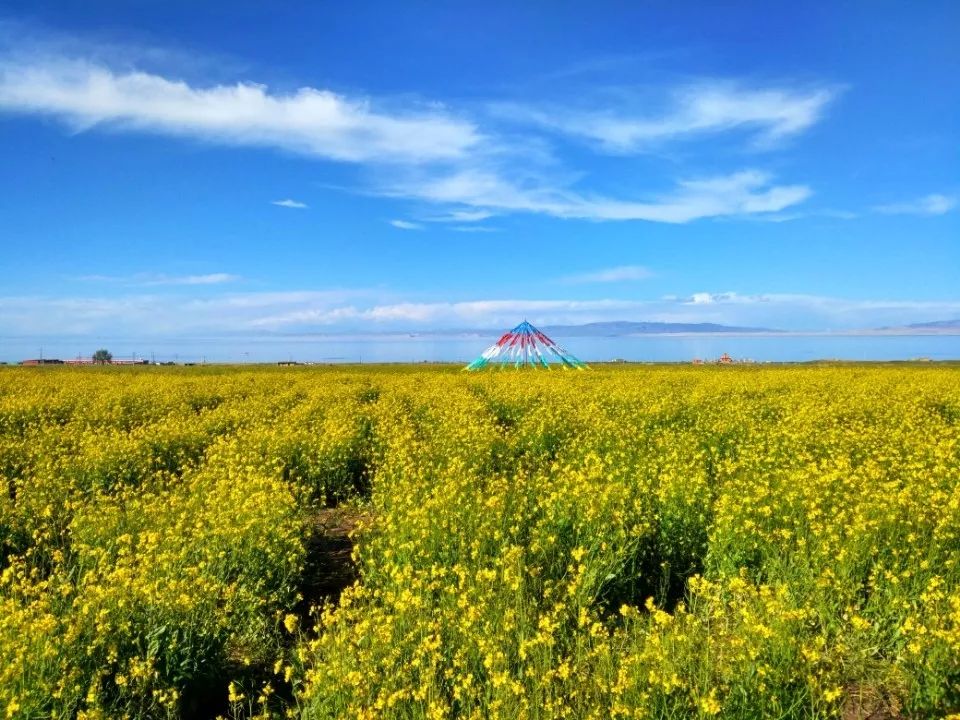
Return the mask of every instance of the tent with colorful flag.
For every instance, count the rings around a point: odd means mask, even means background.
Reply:
[[[464,370],[478,370],[491,365],[502,367],[512,366],[517,368],[526,367],[538,367],[549,368],[552,362],[566,368],[585,369],[587,366],[573,355],[561,347],[549,337],[525,320],[520,324],[505,334],[492,346],[483,352],[481,356],[465,367]]]

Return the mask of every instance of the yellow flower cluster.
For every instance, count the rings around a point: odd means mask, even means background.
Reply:
[[[8,717],[174,717],[206,711],[239,717],[368,718],[808,718],[946,715],[960,710],[960,370],[952,367],[815,366],[807,367],[615,367],[583,373],[508,371],[464,375],[451,368],[7,369],[0,372],[0,606],[0,707]],[[330,560],[310,538],[322,509],[348,503],[362,519],[352,533],[358,581],[308,615],[309,577]]]

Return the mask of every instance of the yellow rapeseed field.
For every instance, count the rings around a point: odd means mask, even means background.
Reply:
[[[960,711],[960,367],[862,366],[789,367],[615,367],[580,372],[504,370],[469,375],[452,368],[11,368],[0,372],[0,718],[298,717],[303,718],[941,718]],[[335,554],[324,551],[324,520],[351,527],[356,581],[339,595],[316,584]]]

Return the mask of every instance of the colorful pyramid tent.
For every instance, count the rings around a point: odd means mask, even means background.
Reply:
[[[500,338],[498,342],[483,352],[481,356],[465,367],[464,370],[479,370],[489,365],[523,367],[540,367],[549,368],[551,363],[558,363],[565,368],[585,369],[587,366],[573,355],[558,345],[550,338],[525,320]]]

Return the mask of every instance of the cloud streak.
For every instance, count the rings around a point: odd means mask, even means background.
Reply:
[[[58,118],[79,133],[97,126],[190,137],[218,144],[271,147],[301,154],[345,162],[416,163],[462,159],[482,138],[473,124],[436,109],[418,109],[392,113],[375,108],[369,99],[348,97],[328,90],[305,87],[290,93],[271,92],[266,86],[247,82],[200,87],[147,72],[114,70],[102,65],[81,60],[50,57],[26,60],[7,59],[0,61],[0,110],[13,113],[41,114]]]
[[[103,282],[146,287],[167,286],[194,286],[215,285],[236,282],[242,279],[239,275],[219,272],[213,273],[196,275],[174,276],[164,274],[148,273],[139,273],[127,276],[90,275],[80,277],[79,280],[87,282]]]
[[[821,119],[828,105],[837,95],[837,89],[825,88],[802,90],[780,88],[766,89],[746,89],[727,83],[701,83],[677,90],[667,111],[659,116],[634,114],[609,110],[580,111],[566,107],[551,107],[543,108],[509,104],[493,105],[493,110],[498,116],[579,138],[594,144],[603,151],[616,154],[627,154],[647,151],[664,142],[688,139],[737,130],[752,132],[754,146],[769,147],[781,140],[807,130]]]
[[[281,207],[293,209],[307,209],[308,205],[305,203],[291,199],[284,199],[282,200],[271,201],[271,204]]]
[[[570,276],[564,279],[565,283],[576,284],[608,283],[631,282],[643,280],[653,277],[654,273],[646,267],[635,265],[626,265]]]
[[[910,215],[933,216],[946,214],[956,208],[958,204],[958,198],[940,194],[931,194],[912,201],[876,206],[874,211],[884,214],[905,214]]]
[[[330,330],[343,327],[369,331],[457,328],[496,328],[515,324],[517,318],[527,317],[539,324],[573,324],[619,320],[698,323],[705,322],[741,326],[768,327],[802,330],[859,329],[901,325],[933,318],[948,318],[960,315],[960,300],[929,301],[853,299],[811,295],[774,293],[748,295],[735,292],[700,292],[693,295],[646,300],[602,299],[594,300],[564,299],[483,299],[461,302],[396,302],[365,305],[337,304],[262,315],[249,321],[248,328],[276,331]]]
[[[389,221],[389,224],[398,229],[412,231],[421,230],[423,229],[423,225],[413,222],[400,219],[394,219]]]
[[[180,336],[229,333],[244,336],[278,333],[333,333],[398,332],[508,327],[524,316],[536,324],[572,324],[620,320],[663,322],[702,322],[795,330],[818,330],[872,328],[960,317],[960,299],[936,301],[853,299],[811,295],[771,293],[704,292],[650,299],[485,298],[456,302],[424,302],[391,295],[381,290],[351,289],[317,291],[251,292],[198,296],[183,288],[180,293],[133,293],[119,297],[89,296],[82,297],[0,296],[0,336],[122,335],[131,337]]]
[[[456,232],[463,233],[495,233],[500,232],[500,229],[495,227],[475,225],[465,225],[461,226],[450,226],[449,229]]]
[[[522,212],[548,215],[559,218],[604,221],[641,220],[666,223],[684,223],[706,218],[726,217],[778,212],[802,202],[812,195],[812,190],[804,185],[774,185],[772,176],[761,171],[747,170],[729,175],[679,181],[674,191],[643,201],[626,200],[579,192],[545,183],[519,184],[494,171],[464,170],[444,176],[420,176],[402,181],[383,189],[383,194],[398,197],[411,197],[434,203],[475,207],[501,213]]]

